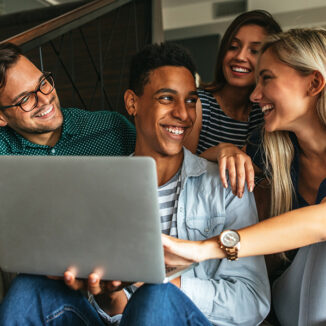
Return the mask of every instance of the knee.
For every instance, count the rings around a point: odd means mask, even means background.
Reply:
[[[174,286],[174,285],[170,283],[165,283],[167,284],[146,284],[139,288],[136,293],[138,298],[139,297],[145,296],[148,301],[152,302],[156,300],[157,299],[162,299],[162,297],[168,296],[172,295],[178,291],[178,288]],[[149,301],[148,299],[149,297],[150,299]]]
[[[22,274],[17,276],[11,285],[8,292],[4,298],[3,305],[7,304],[11,304],[15,303],[23,306],[25,305],[29,305],[33,302],[38,301],[41,296],[47,295],[51,296],[66,285],[61,281],[57,281],[49,279],[44,276],[30,275]]]
[[[47,278],[43,276],[30,275],[24,274],[20,274],[15,278],[10,287],[8,295],[18,292],[21,294],[26,293],[30,293],[41,288],[43,288],[47,281]]]

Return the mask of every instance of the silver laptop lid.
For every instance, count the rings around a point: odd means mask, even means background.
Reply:
[[[157,180],[155,162],[152,158],[144,157],[75,157],[1,156],[0,161],[2,171],[0,178],[0,265],[3,270],[36,274],[55,275],[62,275],[67,268],[74,268],[78,277],[86,277],[93,271],[100,272],[103,279],[120,280],[125,281],[162,282],[165,276],[157,193]]]

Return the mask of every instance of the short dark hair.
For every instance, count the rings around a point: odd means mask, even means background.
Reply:
[[[215,69],[215,77],[213,82],[204,85],[204,87],[213,90],[217,90],[221,88],[225,85],[226,81],[223,71],[223,61],[227,51],[230,47],[232,41],[237,33],[241,27],[248,25],[256,25],[262,27],[268,35],[283,32],[279,24],[278,24],[270,13],[264,10],[253,10],[241,14],[234,19],[229,26],[226,31],[221,41],[217,57]]]
[[[132,57],[130,66],[129,85],[129,89],[133,90],[138,96],[142,95],[145,86],[148,82],[150,72],[163,66],[174,66],[187,68],[195,78],[196,69],[190,53],[183,47],[175,43],[169,42],[163,42],[165,43],[148,45]]]
[[[12,43],[7,42],[5,43],[0,44],[0,89],[4,87],[6,83],[6,73],[8,68],[9,68],[16,63],[20,55],[22,55],[22,52],[20,48]]]

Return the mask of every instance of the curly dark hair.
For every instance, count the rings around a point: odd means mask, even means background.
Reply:
[[[190,71],[195,79],[196,68],[190,53],[183,47],[175,43],[169,42],[163,42],[165,43],[148,45],[132,57],[130,67],[129,84],[129,88],[135,92],[139,96],[143,94],[144,86],[148,83],[150,72],[162,66],[171,66],[184,67]]]
[[[9,68],[16,63],[20,55],[22,55],[22,52],[20,48],[12,43],[7,42],[5,43],[0,44],[0,89],[4,87],[6,83],[6,73],[8,68]]]

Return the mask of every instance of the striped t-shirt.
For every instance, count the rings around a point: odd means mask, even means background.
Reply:
[[[202,127],[199,138],[197,150],[197,154],[199,154],[211,147],[219,144],[220,143],[232,143],[239,147],[244,146],[249,135],[255,128],[263,123],[263,114],[258,104],[253,103],[249,118],[247,122],[236,120],[227,116],[221,108],[212,93],[208,91],[199,89],[198,93],[202,106]]]
[[[181,185],[181,168],[173,178],[169,180],[166,184],[163,185],[158,188],[158,196],[160,213],[161,223],[161,229],[162,233],[177,237],[177,221],[176,217],[178,202],[178,198],[180,193]]]

